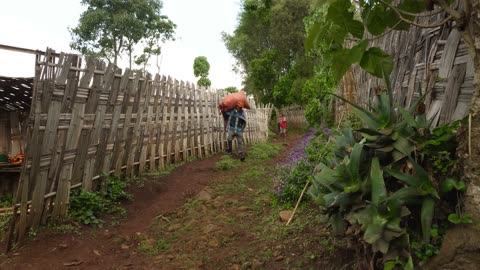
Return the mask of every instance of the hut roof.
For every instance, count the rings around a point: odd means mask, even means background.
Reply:
[[[18,77],[8,77],[0,76],[0,110],[11,111],[19,110],[22,111],[28,111],[31,105],[33,84],[34,78],[32,77],[28,78]]]

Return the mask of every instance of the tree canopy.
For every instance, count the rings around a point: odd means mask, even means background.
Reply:
[[[208,78],[210,68],[210,64],[205,56],[199,56],[194,59],[193,69],[195,78],[196,77],[200,77],[197,83],[198,86],[202,86],[207,88],[211,85],[211,81]]]
[[[117,65],[118,58],[125,52],[129,58],[130,68],[134,57],[137,64],[145,64],[151,55],[160,54],[160,47],[159,43],[173,38],[174,32],[176,25],[164,15],[160,14],[163,4],[160,0],[82,0],[82,4],[87,6],[87,10],[81,14],[78,25],[70,31],[72,37],[71,48],[79,51],[85,55],[91,55],[104,58]],[[141,42],[144,48],[142,54],[135,58],[133,54],[135,46]]]
[[[305,50],[304,44],[306,35],[316,20],[325,12],[325,8],[317,9],[312,9],[312,0],[245,0],[242,4],[242,8],[238,25],[232,34],[223,33],[223,39],[228,50],[237,61],[237,69],[243,71],[245,76],[245,89],[249,94],[253,94],[260,103],[272,103],[279,107],[291,104],[298,104],[312,106],[326,105],[330,100],[325,97],[325,93],[333,91],[336,83],[331,72],[331,58]],[[320,112],[310,115],[312,124],[322,118],[321,110],[313,107],[310,112]]]
[[[275,0],[244,0],[242,7],[239,24],[232,34],[223,33],[223,39],[227,48],[237,61],[238,69],[244,71],[246,91],[256,96],[262,102],[274,102],[273,91],[276,84],[283,75],[287,74],[299,56],[303,56],[303,43],[305,36],[305,26],[303,20],[310,12],[310,0]]]

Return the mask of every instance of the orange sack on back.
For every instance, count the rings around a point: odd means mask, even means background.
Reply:
[[[244,91],[238,91],[240,92],[233,93],[226,96],[222,99],[219,107],[221,107],[223,111],[227,111],[231,110],[238,104],[242,107],[246,109],[250,109],[250,106],[248,102],[247,97]]]

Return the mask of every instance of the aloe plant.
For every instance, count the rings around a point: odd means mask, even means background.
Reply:
[[[421,223],[423,239],[427,244],[430,240],[430,231],[434,214],[435,204],[439,197],[438,193],[427,172],[412,158],[418,139],[428,134],[429,124],[424,115],[415,115],[415,108],[422,102],[423,96],[409,110],[394,105],[391,90],[387,87],[386,91],[381,92],[373,103],[366,109],[341,97],[336,97],[352,104],[352,110],[363,123],[363,127],[355,131],[348,129],[342,130],[342,135],[335,138],[337,146],[335,154],[340,161],[336,167],[329,167],[324,164],[318,164],[311,186],[307,192],[330,217],[329,223],[335,233],[343,233],[348,226],[359,226],[363,232],[362,239],[371,245],[374,252],[391,253],[408,252],[409,239],[405,225],[406,217],[419,212],[419,219]],[[413,168],[410,173],[399,170],[407,165]],[[421,211],[412,211],[408,208],[419,208]],[[411,265],[411,257],[407,259]],[[387,79],[386,86],[390,85]]]

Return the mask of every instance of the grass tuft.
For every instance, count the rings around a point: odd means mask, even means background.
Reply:
[[[240,161],[235,159],[228,155],[224,155],[216,164],[216,169],[219,170],[224,171],[232,169],[237,167],[240,166],[241,162]]]

